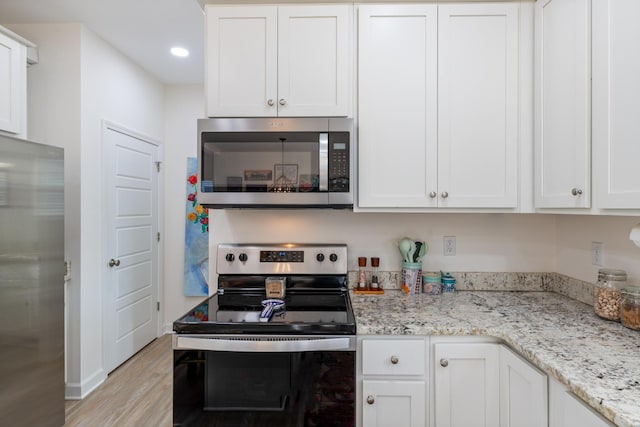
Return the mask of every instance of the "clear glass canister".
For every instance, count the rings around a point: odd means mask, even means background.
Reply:
[[[627,276],[625,270],[604,269],[600,269],[598,273],[598,281],[594,290],[594,310],[597,315],[605,319],[618,321],[620,318],[619,311],[621,295],[621,290],[626,283]]]
[[[620,315],[621,324],[631,329],[640,330],[640,287],[628,287],[621,290]]]

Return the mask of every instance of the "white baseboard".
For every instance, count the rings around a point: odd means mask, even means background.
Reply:
[[[81,383],[67,383],[65,386],[65,400],[82,400],[106,380],[107,376],[104,370],[100,369]]]

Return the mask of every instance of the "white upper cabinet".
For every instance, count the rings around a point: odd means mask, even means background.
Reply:
[[[437,191],[437,14],[437,5],[364,5],[359,7],[358,16],[359,27],[358,36],[359,152],[359,207],[437,207],[437,199],[429,196],[430,191]]]
[[[640,38],[640,0],[593,0],[592,26],[593,86],[593,129],[594,207],[604,209],[640,209],[640,54],[638,54],[638,42]]]
[[[589,208],[591,199],[591,49],[590,0],[538,0],[535,7],[535,208]]]
[[[352,5],[236,6],[216,6],[206,5],[206,81],[207,117],[308,116],[351,116],[351,97]]]
[[[518,104],[519,76],[518,71],[519,5],[515,3],[497,4],[455,4],[439,6],[438,69],[438,187],[439,207],[492,207],[517,208],[519,128]]]
[[[468,4],[364,5],[359,7],[358,23],[359,193],[358,207],[365,208],[514,208],[518,206],[519,102],[519,3],[496,3],[492,4]]]
[[[0,32],[0,131],[3,131],[15,134],[21,134],[24,130],[24,111],[26,107],[26,47],[16,40]]]

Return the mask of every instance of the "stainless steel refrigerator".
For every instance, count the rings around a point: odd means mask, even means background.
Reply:
[[[64,381],[64,201],[63,149],[12,138],[0,135],[0,424],[10,426],[62,426],[65,422]]]

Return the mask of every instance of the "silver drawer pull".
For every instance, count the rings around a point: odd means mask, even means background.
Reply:
[[[395,365],[396,364],[398,364],[399,360],[397,356],[391,356],[391,363]]]
[[[582,195],[583,191],[582,190],[577,188],[574,188],[571,190],[571,194],[574,196]]]
[[[449,362],[447,361],[449,360],[442,358],[444,359],[440,359],[440,365],[443,367],[447,367]]]
[[[373,396],[371,395],[370,394],[367,398],[367,403],[371,405],[375,402],[375,400]]]

